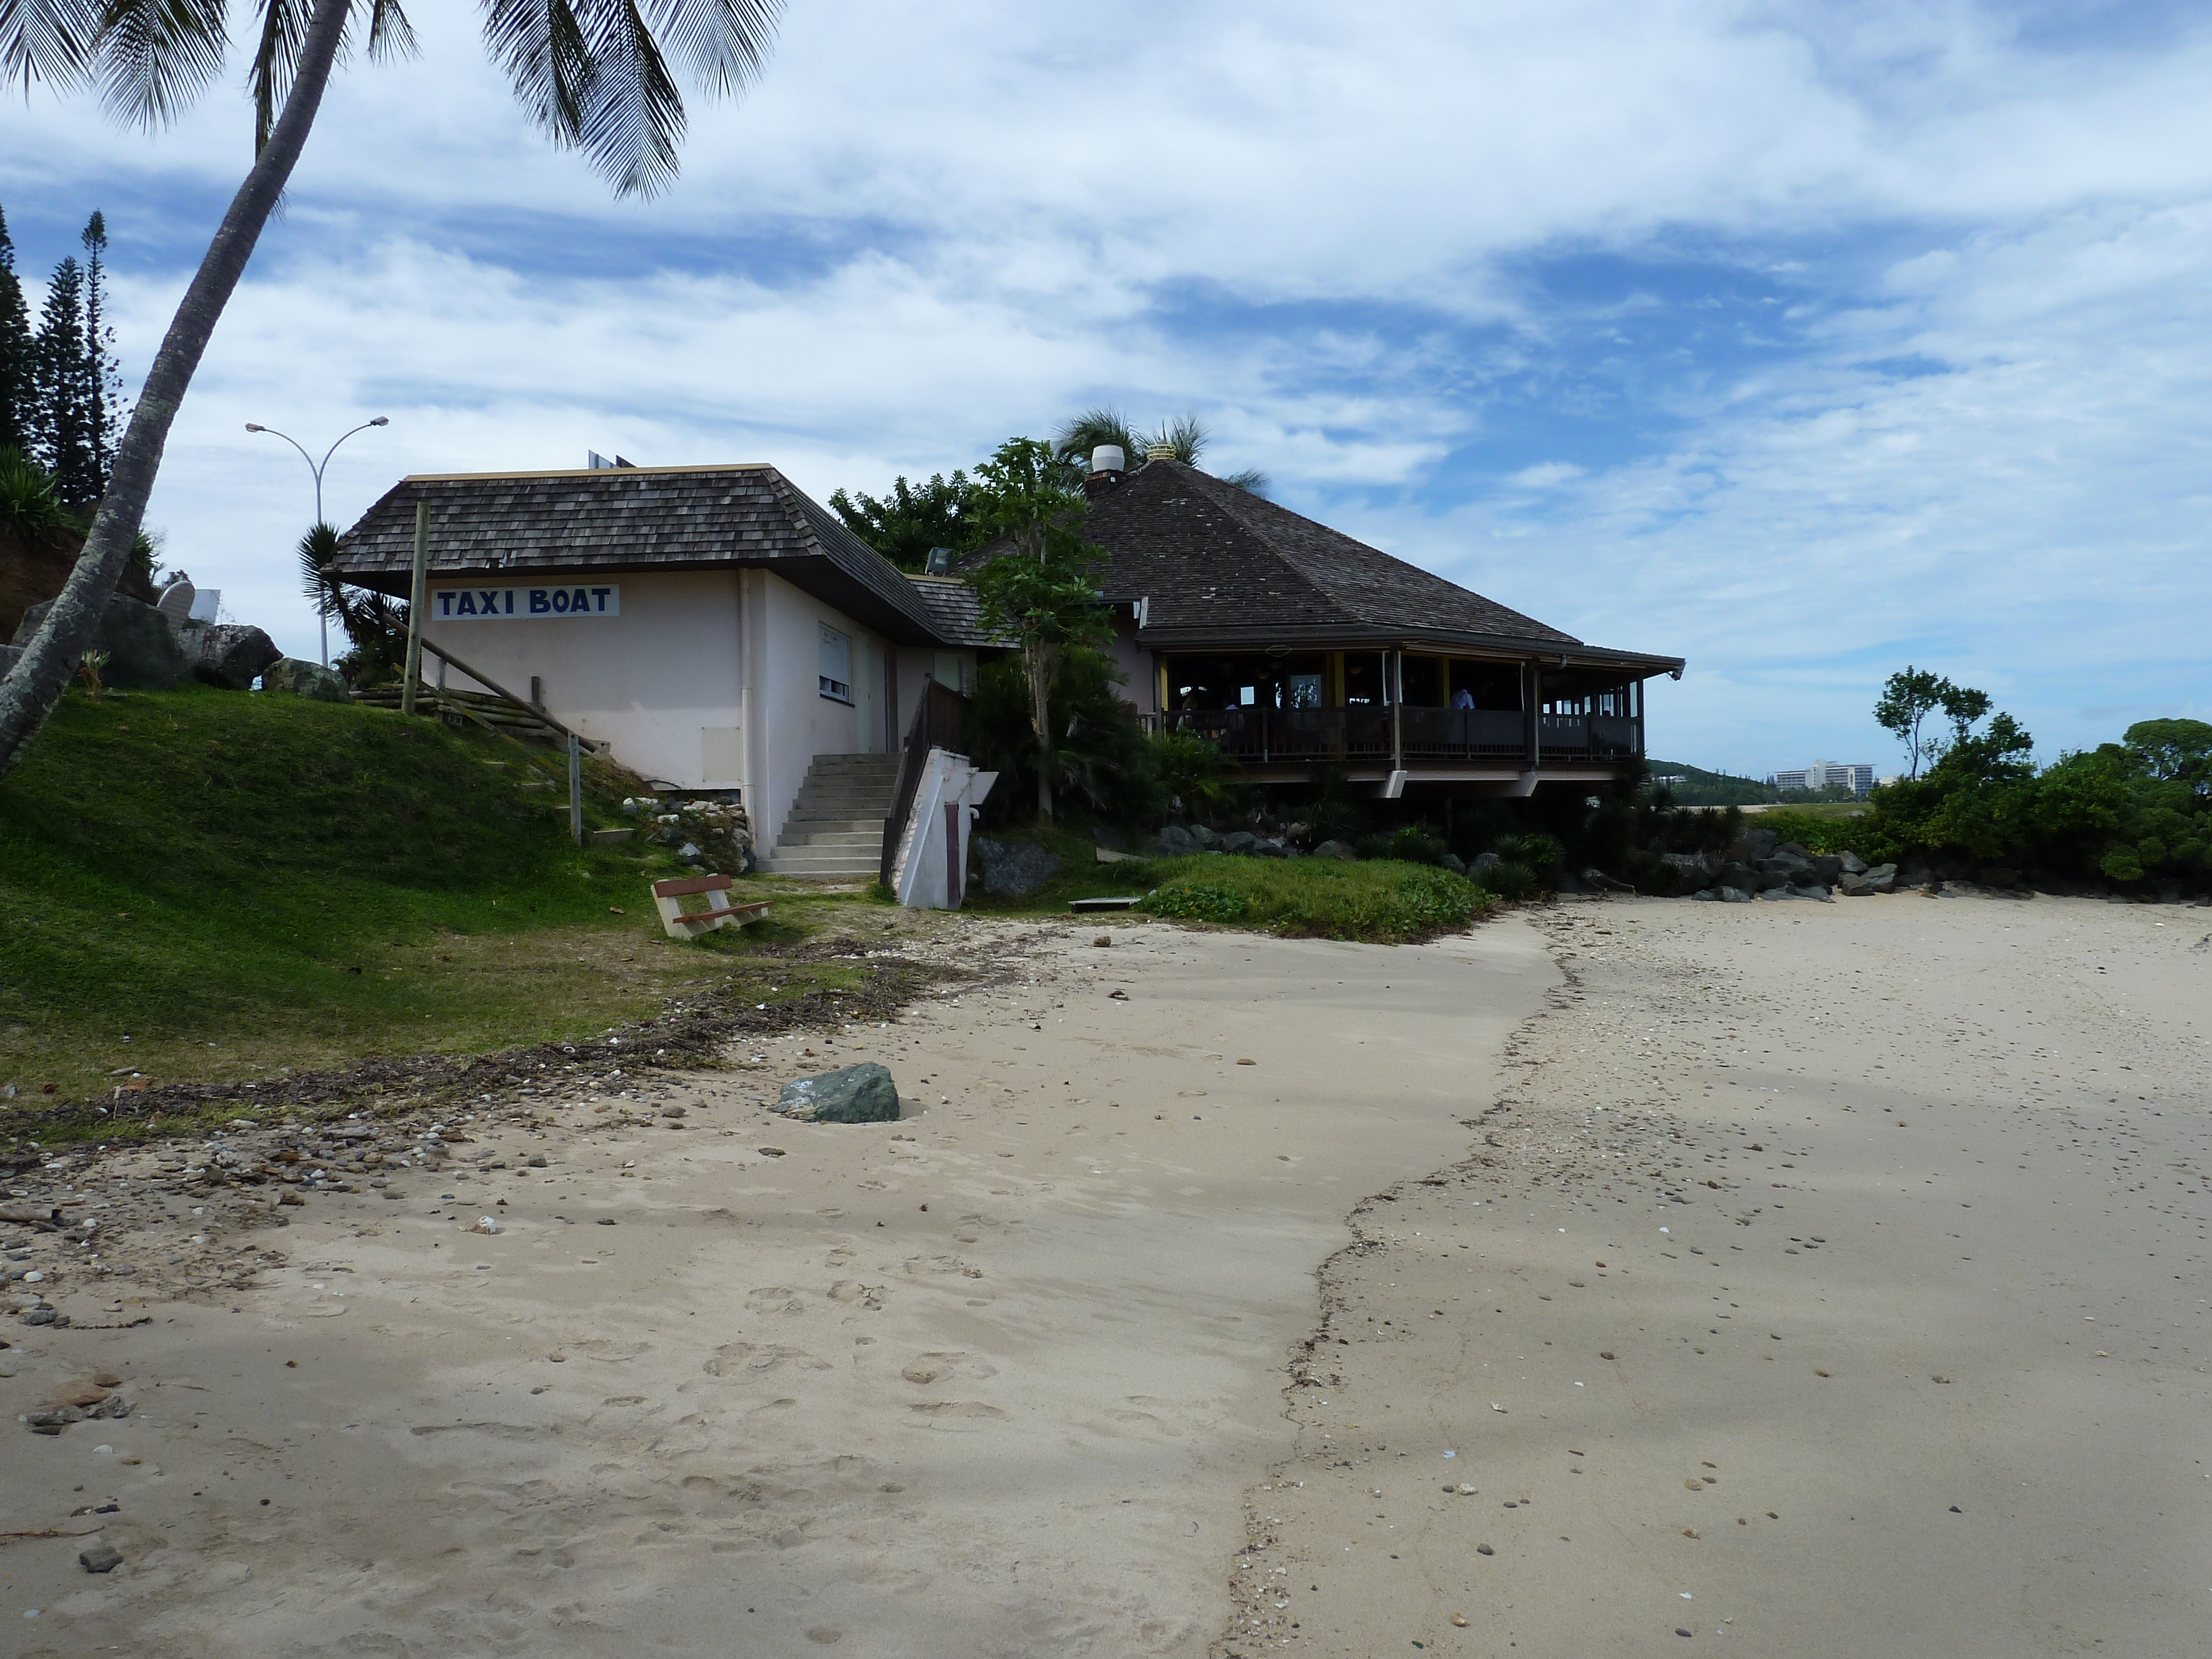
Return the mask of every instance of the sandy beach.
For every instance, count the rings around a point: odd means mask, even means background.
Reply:
[[[551,1091],[525,1116],[487,1115],[444,1167],[284,1211],[291,1224],[227,1231],[188,1208],[108,1254],[198,1249],[238,1265],[184,1295],[106,1281],[54,1297],[70,1328],[5,1327],[0,1384],[13,1414],[106,1374],[132,1412],[3,1442],[0,1514],[0,1651],[28,1655],[699,1654],[1631,1655],[1712,1643],[1786,1654],[2200,1652],[2212,1479],[2203,1365],[2212,915],[2181,908],[1911,895],[1827,905],[1588,902],[1519,913],[1431,945],[1391,950],[1136,925],[963,934],[1000,976],[875,1024],[750,1044],[727,1071]],[[906,1107],[896,1125],[805,1126],[757,1103],[790,1076],[869,1058],[892,1066]],[[40,1200],[112,1188],[124,1165],[47,1170]],[[124,1558],[97,1577],[76,1562],[90,1543]]]

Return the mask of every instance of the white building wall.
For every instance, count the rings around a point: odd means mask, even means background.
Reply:
[[[611,744],[618,763],[651,779],[692,788],[741,786],[742,775],[709,775],[710,756],[721,773],[741,770],[736,732],[744,724],[738,572],[691,571],[594,579],[619,587],[620,613],[610,616],[440,619],[438,594],[527,584],[522,575],[467,584],[433,580],[425,637],[478,668],[517,697],[528,699],[537,678],[544,706],[556,718],[589,738]],[[479,690],[476,683],[455,672],[447,683],[457,690]],[[435,682],[436,664],[426,653],[425,677]]]
[[[548,712],[586,737],[611,744],[614,760],[651,780],[684,789],[740,789],[762,855],[770,854],[815,755],[884,750],[888,727],[887,642],[844,614],[765,569],[631,574],[598,581],[619,586],[619,615],[440,619],[438,592],[522,585],[520,578],[472,584],[434,581],[426,638],[451,650],[518,697],[529,698],[534,677]],[[848,704],[820,693],[820,629],[825,623],[851,640],[853,701]],[[933,652],[899,650],[901,690],[917,696]],[[459,690],[484,689],[456,671],[447,683]]]

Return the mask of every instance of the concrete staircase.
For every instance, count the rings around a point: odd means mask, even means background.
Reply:
[[[827,879],[872,881],[878,875],[884,823],[893,807],[902,756],[896,753],[816,756],[780,834],[774,854],[762,862],[761,870],[772,874]]]

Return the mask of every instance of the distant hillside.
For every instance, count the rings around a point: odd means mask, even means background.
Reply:
[[[1667,786],[1675,804],[1684,805],[1744,805],[1776,803],[1779,793],[1764,781],[1710,771],[1686,763],[1653,759],[1647,763],[1653,778],[1681,777],[1684,782]]]

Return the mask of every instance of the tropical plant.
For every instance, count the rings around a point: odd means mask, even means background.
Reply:
[[[61,502],[52,475],[26,458],[20,449],[0,447],[0,526],[26,548],[60,544],[81,528]]]
[[[1146,465],[1154,447],[1167,448],[1176,461],[1194,466],[1212,440],[1195,414],[1184,414],[1163,422],[1151,434],[1141,434],[1133,428],[1120,410],[1108,404],[1085,410],[1062,424],[1055,434],[1054,451],[1057,459],[1080,471],[1092,451],[1102,446],[1121,447],[1131,471]],[[1266,495],[1269,481],[1266,473],[1255,468],[1223,476],[1223,481],[1256,495]]]
[[[1170,811],[1179,810],[1184,816],[1203,821],[1217,817],[1235,796],[1234,774],[1237,763],[1211,738],[1195,732],[1171,730],[1158,733],[1151,740],[1155,767],[1166,793],[1170,798]]]
[[[1542,885],[1536,872],[1525,865],[1510,860],[1503,860],[1471,872],[1470,878],[1478,886],[1500,898],[1510,902],[1523,902],[1536,896]]]
[[[1040,822],[1052,822],[1054,732],[1049,702],[1057,656],[1066,648],[1102,644],[1110,636],[1110,623],[1099,601],[1092,572],[1108,556],[1082,538],[1081,525],[1088,503],[1079,490],[1068,488],[1048,447],[1036,439],[1008,440],[976,471],[990,493],[985,521],[987,533],[1007,549],[969,578],[987,626],[1016,639],[1021,648],[1036,749],[1036,807]]]
[[[261,0],[258,44],[247,77],[255,108],[255,157],[163,337],[121,442],[82,553],[64,591],[0,689],[0,777],[12,771],[55,706],[128,561],[171,426],[215,327],[290,178],[356,14],[366,22],[366,50],[372,59],[410,54],[415,38],[398,0]],[[661,0],[645,14],[629,0],[487,0],[485,45],[532,118],[557,147],[580,150],[624,196],[652,193],[673,178],[686,112],[666,52],[672,50],[709,95],[736,94],[759,71],[781,0]],[[142,126],[167,125],[221,71],[228,43],[224,0],[42,0],[0,6],[0,75],[72,88],[98,82],[111,109]]]

